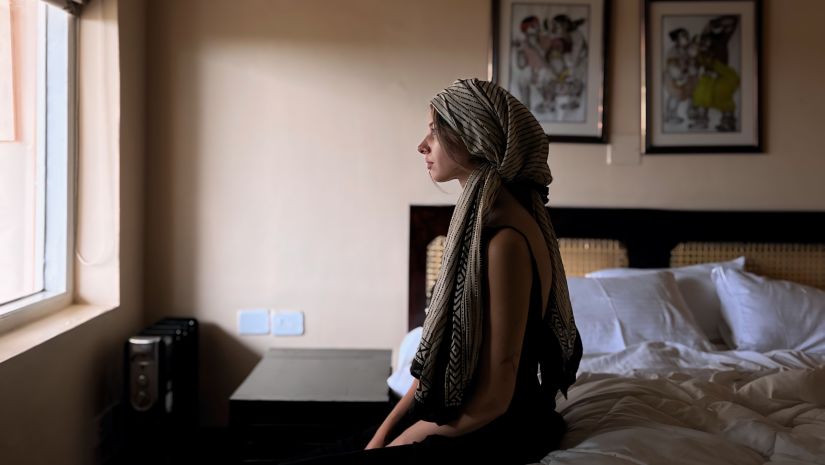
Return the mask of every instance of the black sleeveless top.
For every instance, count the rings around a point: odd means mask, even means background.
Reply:
[[[557,389],[548,390],[546,386],[542,387],[539,371],[539,355],[548,345],[547,336],[543,320],[543,304],[542,287],[536,259],[529,241],[525,234],[510,225],[496,228],[488,228],[482,232],[483,244],[482,253],[486,254],[487,247],[490,239],[497,231],[507,228],[519,233],[527,243],[531,258],[532,280],[529,308],[513,396],[509,406],[502,419],[511,422],[524,422],[531,424],[536,421],[541,422],[543,417],[555,412],[555,394]],[[545,380],[548,384],[552,384],[553,373],[546,373]],[[486,282],[488,272],[483,267],[482,274]],[[482,266],[486,266],[487,260],[482,260]]]

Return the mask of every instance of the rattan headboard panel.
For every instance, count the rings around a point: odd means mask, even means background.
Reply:
[[[735,242],[753,244],[794,244],[803,249],[772,253],[785,258],[791,265],[773,265],[773,259],[751,250],[727,251],[718,255],[702,255],[679,262],[720,260],[745,255],[750,261],[749,269],[757,273],[823,287],[821,266],[824,266],[820,248],[825,240],[825,212],[777,211],[706,211],[553,207],[548,210],[560,244],[568,238],[595,238],[586,241],[605,240],[621,244],[626,248],[627,266],[646,268],[668,267],[674,247],[681,243],[730,243]],[[409,238],[409,281],[408,327],[411,329],[422,324],[426,305],[427,275],[427,248],[436,236],[447,234],[453,206],[411,206]],[[572,259],[562,251],[568,276],[577,276],[593,269],[626,265],[599,258],[589,263],[591,256]],[[813,270],[793,271],[801,263],[811,263]],[[814,249],[804,249],[805,244],[815,245]],[[586,263],[579,268],[578,262]]]
[[[677,245],[671,252],[670,267],[676,267],[708,262],[725,261],[742,256],[746,257],[745,270],[775,279],[786,280],[825,289],[825,244],[771,243],[721,242],[685,242]]]
[[[605,268],[622,268],[628,266],[628,257],[626,248],[621,242],[614,240],[599,239],[560,238],[558,242],[566,277],[582,277],[587,273]]]
[[[428,244],[426,254],[427,254],[426,269],[426,297],[428,306],[432,296],[432,292],[440,269],[447,236],[439,235]]]
[[[627,249],[617,240],[596,239],[562,238],[559,241],[559,249],[564,267],[566,276],[571,277],[582,277],[587,273],[605,268],[628,267]],[[443,255],[446,238],[444,235],[439,235],[428,244],[426,252],[427,257],[426,266],[426,297],[428,303],[431,297],[432,291],[439,272]]]

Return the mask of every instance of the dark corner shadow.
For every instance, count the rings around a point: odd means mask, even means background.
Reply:
[[[200,355],[199,372],[201,425],[210,427],[217,426],[228,426],[228,417],[229,397],[251,371],[262,356],[251,350],[239,340],[237,336],[227,332],[215,324],[201,321]]]

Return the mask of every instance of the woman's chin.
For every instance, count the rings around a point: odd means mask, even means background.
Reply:
[[[455,179],[455,176],[447,175],[436,170],[432,168],[429,169],[429,174],[432,180],[436,182],[441,183],[447,182]]]

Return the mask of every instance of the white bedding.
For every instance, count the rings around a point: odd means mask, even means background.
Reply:
[[[825,464],[825,356],[791,351],[777,351],[764,354],[744,351],[702,352],[674,343],[650,342],[630,347],[620,352],[601,356],[588,356],[583,359],[576,384],[569,389],[569,399],[557,398],[557,407],[568,423],[568,431],[559,449],[548,454],[541,462],[548,464],[793,464],[811,463]]]

